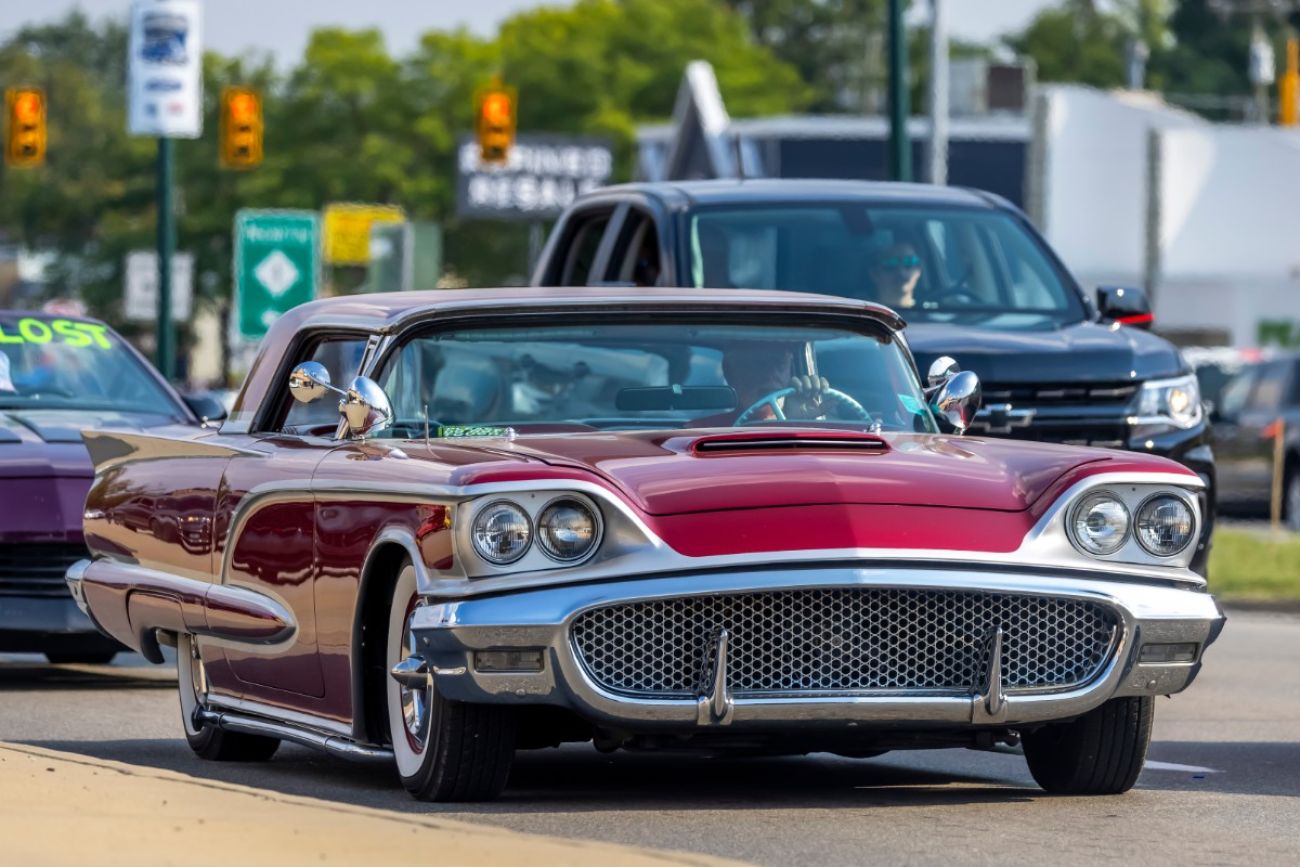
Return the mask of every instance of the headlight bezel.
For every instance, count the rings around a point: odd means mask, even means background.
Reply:
[[[1192,428],[1204,421],[1204,410],[1197,377],[1193,372],[1179,376],[1148,380],[1141,383],[1134,398],[1130,424],[1134,426],[1160,426],[1183,430]],[[1179,399],[1187,405],[1182,409],[1176,409],[1173,405]],[[1181,399],[1174,397],[1181,394]]]
[[[581,567],[599,558],[600,552],[605,549],[608,535],[608,517],[600,499],[580,491],[561,487],[529,489],[522,487],[503,487],[493,491],[486,491],[459,501],[453,534],[456,565],[453,570],[470,579],[493,578]],[[582,556],[567,560],[558,559],[545,550],[540,539],[541,530],[539,520],[544,510],[559,501],[572,500],[581,505],[594,517],[596,524],[595,540]],[[486,557],[475,543],[475,528],[484,514],[495,505],[505,503],[518,509],[527,517],[529,528],[529,543],[522,556],[503,562]]]
[[[1068,549],[1073,557],[1094,565],[1113,564],[1127,566],[1187,569],[1194,558],[1205,524],[1191,481],[1186,487],[1172,481],[1163,483],[1154,480],[1137,479],[1119,482],[1099,478],[1093,483],[1079,484],[1071,490],[1068,501],[1061,506],[1056,522],[1059,544]],[[1192,526],[1189,543],[1173,555],[1160,555],[1149,552],[1137,537],[1137,523],[1139,510],[1152,499],[1165,496],[1174,497],[1181,501],[1191,514]],[[1093,495],[1104,493],[1117,498],[1126,507],[1129,517],[1126,539],[1116,550],[1105,554],[1092,553],[1079,543],[1074,532],[1075,518]]]
[[[1197,511],[1187,497],[1171,492],[1155,492],[1144,498],[1133,513],[1131,533],[1141,548],[1148,554],[1166,561],[1181,555],[1195,544],[1198,536],[1199,528],[1197,518]],[[1155,501],[1162,499],[1169,499],[1179,502],[1186,509],[1191,525],[1187,541],[1175,551],[1168,554],[1153,550],[1146,542],[1139,531],[1139,524],[1143,510]]]

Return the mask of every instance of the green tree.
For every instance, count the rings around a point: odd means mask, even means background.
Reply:
[[[869,105],[870,91],[884,87],[886,0],[727,0],[728,4],[745,19],[756,41],[771,50],[776,57],[791,65],[813,92],[809,107],[817,112],[848,111],[860,112]]]
[[[287,73],[278,73],[267,57],[226,58],[208,52],[204,65],[205,119],[203,138],[177,143],[178,243],[196,256],[200,304],[225,304],[230,292],[231,230],[235,211],[247,207],[320,208],[331,202],[357,200],[401,205],[411,217],[445,223],[447,259],[462,277],[477,285],[520,279],[523,275],[527,230],[522,226],[455,220],[456,141],[471,130],[473,92],[497,73],[518,88],[520,131],[593,133],[613,138],[627,172],[636,124],[669,117],[686,62],[700,57],[713,62],[732,111],[739,115],[793,111],[806,104],[811,92],[793,68],[753,41],[744,20],[715,0],[580,0],[569,8],[536,8],[507,19],[496,38],[481,38],[463,30],[427,32],[409,57],[393,57],[377,31],[317,30],[301,58]],[[0,45],[0,81],[41,84],[48,94],[50,129],[48,164],[39,170],[0,174],[0,233],[29,247],[58,251],[56,292],[80,292],[96,313],[118,322],[122,266],[128,250],[153,247],[155,141],[127,136],[125,125],[126,30],[121,22],[92,23],[76,12],[58,23],[23,29]],[[228,84],[254,85],[263,91],[266,126],[265,163],[250,172],[232,172],[218,168],[216,145],[218,94]]]
[[[1125,82],[1125,51],[1132,34],[1122,16],[1099,10],[1094,0],[1066,0],[1060,6],[1040,11],[1022,32],[1004,37],[1005,44],[1018,55],[1034,59],[1039,80],[1047,82],[1075,82],[1105,88],[1122,86]]]

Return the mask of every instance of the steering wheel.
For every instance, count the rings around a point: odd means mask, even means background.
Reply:
[[[796,393],[797,389],[788,387],[770,393],[761,398],[746,409],[733,422],[733,427],[743,426],[750,422],[754,414],[764,406],[770,406],[777,420],[786,422],[787,418],[778,401],[783,398]],[[835,388],[827,388],[820,391],[821,396],[832,398],[848,409],[862,420],[869,422],[873,421],[871,414],[853,397]]]

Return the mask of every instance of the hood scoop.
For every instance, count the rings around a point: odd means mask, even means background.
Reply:
[[[692,450],[699,455],[734,453],[779,452],[831,452],[881,453],[889,450],[889,444],[879,435],[849,431],[793,431],[750,431],[702,437],[693,443]]]

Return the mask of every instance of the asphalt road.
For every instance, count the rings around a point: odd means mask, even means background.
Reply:
[[[1019,755],[955,750],[889,754],[872,760],[847,760],[826,755],[776,759],[717,759],[661,754],[599,754],[587,745],[521,754],[504,798],[487,805],[426,805],[411,801],[384,767],[352,765],[288,744],[266,765],[224,765],[198,761],[181,738],[172,672],[133,660],[107,668],[43,666],[34,657],[0,657],[0,738],[278,791],[401,812],[425,812],[524,831],[720,855],[765,864],[856,865],[866,863],[1080,864],[1119,860],[1144,864],[1296,864],[1300,851],[1300,618],[1231,612],[1228,627],[1207,656],[1206,670],[1188,693],[1158,702],[1155,736],[1147,768],[1135,790],[1123,796],[1099,798],[1049,797],[1035,788]]]

